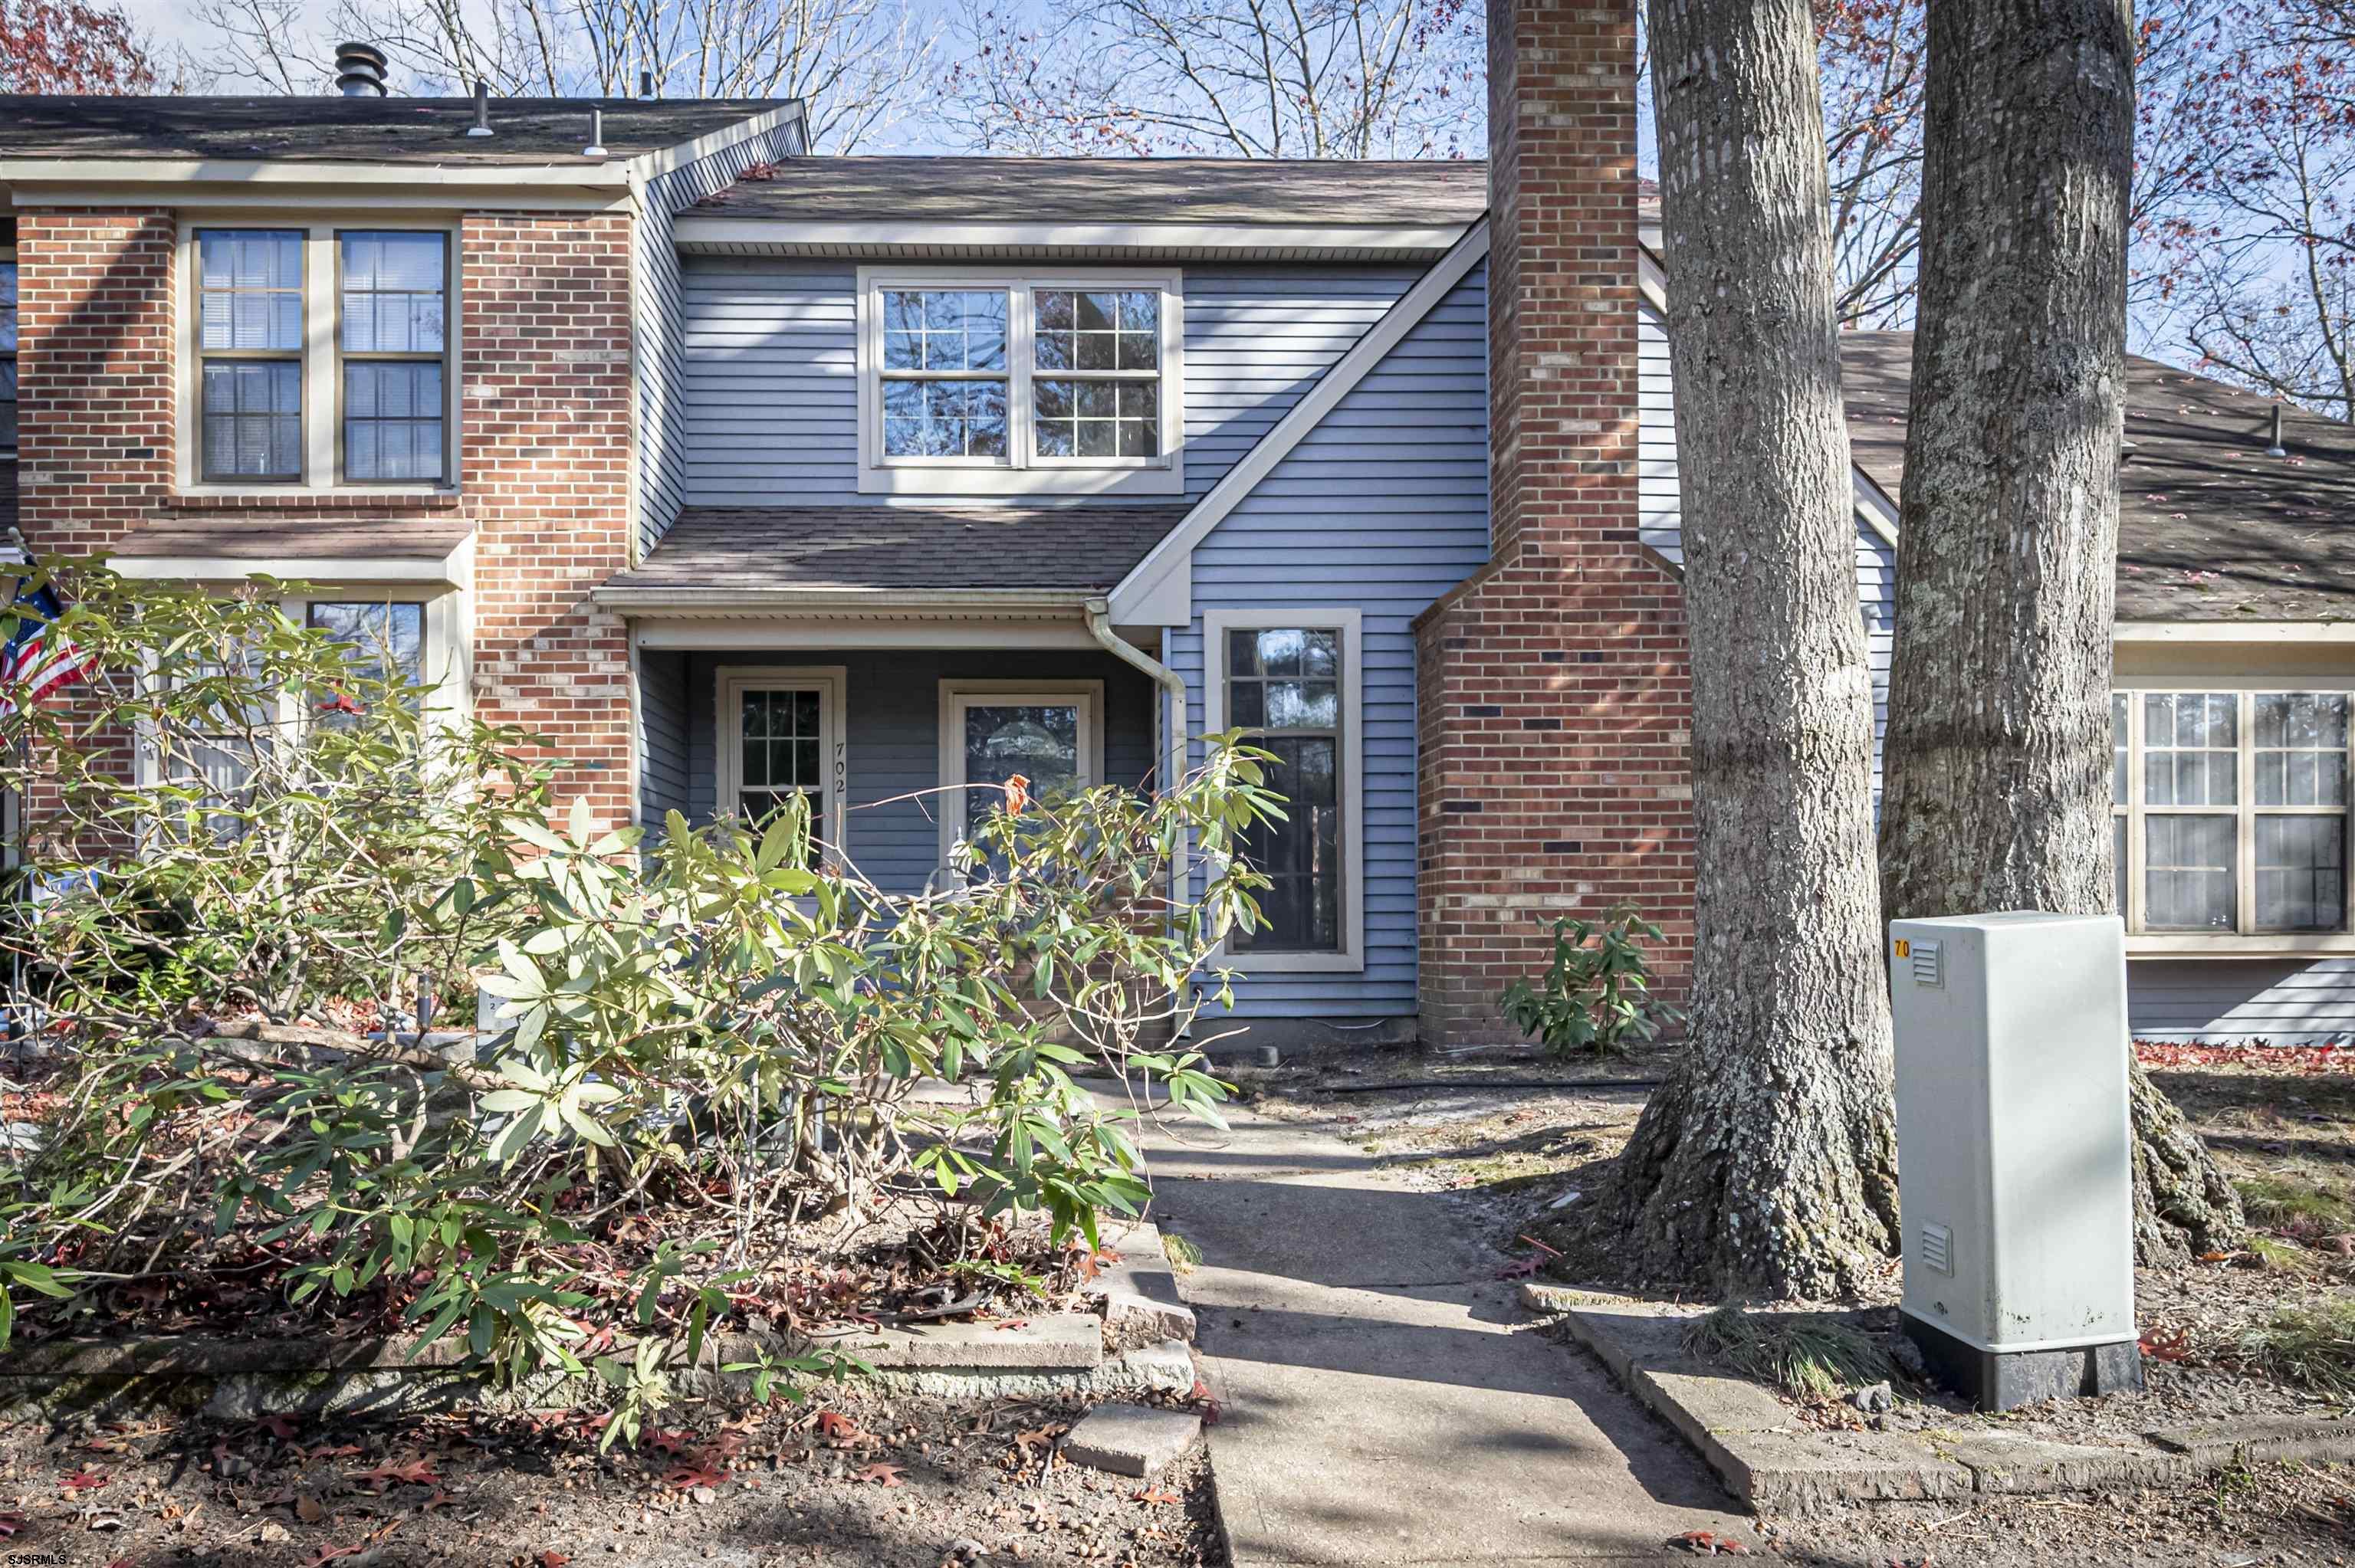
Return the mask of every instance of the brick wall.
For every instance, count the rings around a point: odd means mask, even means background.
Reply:
[[[485,718],[529,726],[575,767],[560,780],[564,793],[586,792],[604,822],[633,821],[635,799],[624,625],[588,602],[591,588],[626,564],[631,513],[630,221],[626,216],[485,213],[467,216],[461,229],[461,499],[476,543],[472,632],[474,705]],[[20,526],[36,550],[75,556],[105,549],[149,521],[185,522],[193,509],[175,504],[178,347],[175,334],[175,216],[166,210],[32,212],[19,215]],[[445,510],[357,493],[324,500],[258,493],[251,506],[208,499],[200,514],[229,517],[265,510],[273,520],[331,520],[345,539],[357,516],[391,521]]]
[[[575,767],[563,788],[589,795],[600,821],[617,826],[636,819],[625,623],[589,601],[591,589],[627,564],[630,525],[630,229],[622,215],[469,214],[462,229],[464,369],[463,490],[475,529],[474,673],[477,713],[487,720],[529,726]]]
[[[1502,1037],[1497,995],[1512,979],[1538,975],[1550,949],[1542,920],[1632,899],[1668,931],[1657,958],[1680,992],[1690,964],[1692,878],[1688,664],[1678,583],[1637,541],[1637,306],[1634,11],[1553,0],[1489,0],[1492,249],[1489,266],[1492,562],[1418,620],[1420,1031],[1430,1044]]]
[[[108,548],[148,517],[174,483],[176,430],[174,408],[173,217],[164,210],[24,212],[18,216],[20,527],[38,550],[76,555]]]

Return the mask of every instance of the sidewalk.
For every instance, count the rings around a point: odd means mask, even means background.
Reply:
[[[1235,1566],[1652,1563],[1692,1560],[1664,1544],[1689,1531],[1715,1531],[1754,1546],[1757,1540],[1700,1459],[1617,1390],[1591,1359],[1525,1329],[1511,1286],[1495,1277],[1504,1260],[1482,1244],[1459,1200],[1411,1190],[1374,1171],[1372,1160],[1336,1137],[1235,1111],[1231,1137],[1179,1123],[1146,1140],[1157,1191],[1154,1218],[1202,1249],[1203,1263],[1182,1285],[1198,1315],[1208,1378],[1224,1410],[1208,1440]]]

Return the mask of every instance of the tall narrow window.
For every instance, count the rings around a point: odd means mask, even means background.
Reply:
[[[1039,290],[1034,291],[1033,440],[1039,459],[1154,458],[1159,456],[1159,291],[1153,290]]]
[[[294,231],[213,229],[197,233],[200,472],[205,481],[295,482],[302,479],[303,235]]]
[[[18,266],[15,260],[0,256],[0,454],[13,455],[18,447],[17,313]]]
[[[1233,938],[1236,949],[1252,952],[1337,952],[1343,945],[1341,822],[1342,635],[1337,629],[1301,628],[1230,629],[1225,652],[1227,723],[1252,731],[1251,743],[1276,756],[1267,787],[1285,799],[1285,820],[1258,823],[1242,838],[1240,853],[1272,883],[1259,896],[1263,917],[1259,928]]]
[[[2254,698],[2254,915],[2255,927],[2265,931],[2331,931],[2346,922],[2346,839],[2349,757],[2349,699],[2345,694],[2256,694]]]
[[[446,237],[439,233],[360,231],[339,234],[339,344],[344,475],[358,482],[440,482],[446,477],[446,411],[448,313]]]
[[[1003,461],[1007,452],[1008,334],[1007,295],[1004,291],[916,290],[890,289],[881,293],[883,451],[885,458]]]

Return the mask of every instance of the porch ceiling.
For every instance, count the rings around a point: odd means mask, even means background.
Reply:
[[[611,577],[597,595],[603,603],[654,612],[694,613],[698,608],[821,600],[918,602],[930,599],[1070,606],[1109,589],[1184,517],[1190,506],[1180,504],[960,507],[849,506],[787,508],[689,508],[639,567]]]

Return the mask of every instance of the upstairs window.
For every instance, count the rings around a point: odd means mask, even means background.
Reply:
[[[17,394],[17,264],[11,254],[0,250],[0,456],[15,456],[18,443]]]
[[[340,229],[329,222],[291,228],[193,228],[184,232],[189,282],[183,337],[195,366],[186,395],[184,482],[230,491],[264,484],[325,492],[346,486],[442,487],[455,481],[457,392],[453,355],[457,272],[453,236],[444,228]]]
[[[304,475],[302,436],[304,326],[304,237],[300,231],[210,229],[197,234],[200,475],[208,482],[298,482]]]
[[[340,234],[340,343],[344,473],[352,482],[439,482],[445,477],[446,355],[448,334],[447,243],[441,234],[368,231]]]
[[[1176,279],[1122,274],[1021,277],[868,269],[860,276],[860,487],[863,491],[937,494],[1081,493],[1174,493],[1181,491],[1180,292]]]
[[[2345,691],[2153,689],[2115,693],[2113,699],[2113,814],[2120,906],[2130,932],[2153,937],[2290,938],[2347,933],[2350,697]]]

